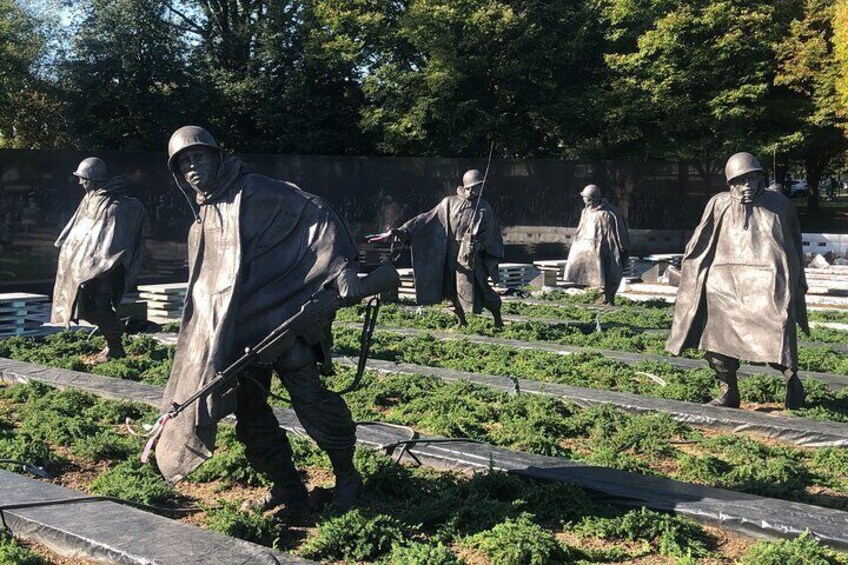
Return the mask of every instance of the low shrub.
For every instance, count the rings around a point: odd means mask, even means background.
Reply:
[[[35,554],[17,542],[8,531],[0,530],[0,563],[14,565],[49,565],[48,561]]]
[[[553,535],[532,521],[532,517],[526,513],[514,519],[507,519],[490,530],[476,534],[467,540],[468,544],[479,551],[493,562],[502,565],[544,565],[568,560],[568,550],[563,547]]]
[[[367,516],[361,511],[356,509],[318,524],[316,535],[305,542],[299,552],[306,557],[325,560],[345,560],[360,561],[373,560],[390,552],[395,545],[405,540],[404,527],[398,520],[386,515]]]
[[[816,541],[810,534],[806,532],[792,540],[760,541],[749,548],[739,561],[740,565],[825,565],[844,564],[848,563],[848,556],[829,550]]]
[[[459,558],[448,548],[441,544],[433,545],[423,543],[411,542],[403,544],[395,544],[394,548],[387,558],[387,562],[396,565],[462,565],[464,562]]]
[[[271,547],[276,547],[279,535],[280,526],[275,519],[254,511],[250,512],[244,512],[239,510],[232,504],[222,501],[218,501],[219,506],[209,508],[206,513],[205,524],[209,529],[237,538]]]
[[[643,507],[612,518],[602,517],[587,517],[577,524],[576,530],[584,535],[594,536],[603,539],[632,540],[630,541],[645,540],[654,543],[661,555],[677,557],[704,557],[710,554],[708,546],[712,541],[702,527],[691,521],[678,517],[653,511]]]
[[[100,474],[90,485],[91,491],[97,494],[116,497],[148,505],[160,506],[173,504],[176,496],[172,488],[152,466],[143,464],[134,459],[118,464]]]

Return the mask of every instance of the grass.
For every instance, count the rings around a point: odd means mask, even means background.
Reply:
[[[749,436],[705,433],[664,414],[632,415],[605,404],[584,408],[556,398],[527,394],[508,394],[462,381],[447,383],[437,378],[419,375],[372,376],[367,386],[347,396],[347,402],[357,420],[377,420],[413,427],[421,432],[443,436],[468,438],[521,451],[568,458],[617,469],[666,477],[753,494],[848,509],[848,477],[843,453],[838,450],[812,450],[766,443]],[[335,385],[349,381],[350,375],[341,370],[333,379]]]
[[[618,310],[617,315],[629,323],[615,322],[611,327],[609,322],[599,321],[604,330],[598,331],[596,323],[565,324],[553,324],[539,321],[511,322],[501,329],[495,328],[490,320],[480,317],[470,319],[468,325],[463,327],[457,326],[453,315],[440,308],[425,308],[418,312],[389,305],[381,307],[380,322],[384,327],[399,327],[450,332],[469,335],[481,335],[505,339],[552,343],[592,349],[611,350],[666,356],[665,345],[668,335],[666,331],[645,331],[641,328],[652,328],[660,324],[658,319],[647,319],[637,312],[628,314]],[[825,345],[817,346],[803,346],[799,348],[799,365],[801,370],[848,374],[848,359],[844,352],[832,350]],[[823,337],[829,343],[848,344],[848,333],[835,330],[816,330],[814,335]],[[344,322],[360,321],[364,313],[363,307],[353,307],[340,312],[337,320]],[[703,358],[703,352],[688,349],[682,356],[693,358]]]
[[[357,452],[357,465],[365,478],[360,508],[339,516],[313,515],[308,519],[306,536],[286,528],[271,516],[239,511],[238,500],[219,501],[191,520],[208,528],[318,559],[371,562],[456,564],[469,560],[476,563],[550,562],[549,558],[579,557],[582,562],[605,562],[612,553],[625,560],[646,555],[666,555],[662,533],[672,523],[674,531],[685,531],[693,537],[677,540],[694,555],[722,559],[716,551],[717,538],[692,521],[659,513],[649,513],[644,521],[657,524],[629,535],[640,542],[635,551],[604,541],[604,533],[584,526],[598,520],[626,519],[630,511],[595,500],[575,486],[528,481],[498,473],[468,475],[407,467],[392,462],[389,458],[368,452]],[[88,480],[76,488],[178,507],[204,502],[163,490],[164,483],[152,467],[129,461],[90,461],[73,454],[73,466],[57,471],[61,483],[69,473]],[[87,405],[80,416],[87,427],[100,427],[126,406],[39,385],[0,386],[0,407],[6,432],[33,436],[32,421],[25,419],[32,402],[64,404],[70,399]],[[227,453],[239,449],[232,434],[222,434],[218,452],[208,464],[225,457],[230,463],[216,466],[221,476],[206,476],[207,492],[226,494],[233,488],[247,489],[252,476],[243,469],[248,463]],[[313,445],[293,437],[296,464],[310,474],[329,470],[329,463]],[[0,556],[11,555],[23,563],[18,543],[0,537]],[[566,546],[559,538],[565,534],[579,541]],[[190,483],[177,485],[176,491],[196,488]],[[64,446],[49,444],[52,450],[62,451]]]
[[[519,377],[527,379],[702,403],[717,395],[719,385],[710,369],[687,370],[676,368],[665,362],[646,362],[633,366],[604,357],[598,353],[584,353],[564,356],[544,351],[475,343],[465,340],[440,340],[425,336],[404,336],[387,332],[376,333],[371,352],[374,358],[477,373]],[[833,393],[821,382],[809,379],[804,383],[808,393],[808,407],[792,412],[809,418],[848,422],[848,389]],[[742,380],[740,385],[743,402],[782,402],[783,386],[776,372],[774,378],[758,375]],[[359,349],[359,331],[338,326],[334,331],[336,349],[345,355],[356,355]],[[645,373],[659,377],[660,381],[648,378]]]

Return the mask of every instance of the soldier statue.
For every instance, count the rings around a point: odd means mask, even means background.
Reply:
[[[485,180],[484,175],[478,170],[469,170],[464,174],[456,195],[445,197],[436,207],[409,220],[398,228],[391,230],[391,234],[410,244],[411,248],[417,302],[423,305],[436,304],[447,298],[451,301],[460,325],[466,325],[468,313],[480,314],[484,307],[492,313],[496,327],[502,327],[501,299],[491,286],[488,279],[499,282],[498,264],[504,254],[503,240],[498,220],[491,206],[481,195]],[[386,240],[385,236],[371,239],[375,241]]]
[[[565,280],[580,286],[598,289],[602,292],[605,304],[613,305],[629,256],[629,235],[626,223],[619,209],[602,197],[600,187],[591,183],[582,190],[581,195],[585,205],[569,253],[564,275]]]
[[[94,362],[102,362],[108,359],[125,357],[121,339],[125,327],[116,311],[126,291],[132,287],[140,268],[143,252],[143,233],[145,222],[145,210],[140,201],[125,195],[126,182],[120,177],[110,178],[104,161],[94,156],[82,160],[74,173],[85,193],[76,211],[54,244],[60,250],[53,296],[51,323],[68,326],[70,322],[82,319],[97,326],[106,341],[106,348],[95,357]]]
[[[268,336],[280,323],[292,317],[309,298],[331,281],[340,287],[357,285],[356,262],[357,249],[343,221],[328,203],[290,183],[246,172],[240,158],[225,155],[209,132],[198,126],[185,126],[173,133],[168,144],[168,165],[180,189],[196,202],[198,212],[188,237],[189,275],[185,306],[170,378],[161,404],[164,410],[185,400],[245,351]],[[300,423],[330,459],[336,479],[332,505],[339,511],[353,506],[362,480],[354,465],[355,425],[343,397],[325,388],[318,369],[330,367],[332,316],[317,320],[297,336],[295,344],[269,365],[253,365],[239,376],[237,382],[203,397],[164,429],[156,448],[157,464],[167,481],[178,481],[212,455],[219,420],[232,412],[237,416],[236,435],[245,446],[248,462],[273,482],[264,499],[245,502],[245,507],[296,517],[308,509],[307,491],[292,460],[292,447],[267,401],[273,370],[288,393]]]
[[[786,386],[785,407],[800,408],[804,402],[804,390],[797,373],[798,360],[796,323],[808,334],[805,294],[807,289],[800,225],[794,205],[781,193],[766,189],[764,172],[758,160],[752,154],[743,152],[731,156],[724,168],[729,190],[716,195],[708,202],[701,221],[687,245],[683,261],[672,329],[666,347],[672,354],[680,354],[685,348],[697,348],[706,352],[706,358],[721,384],[721,394],[708,404],[736,408],[740,406],[737,372],[740,359],[767,364],[783,373]]]

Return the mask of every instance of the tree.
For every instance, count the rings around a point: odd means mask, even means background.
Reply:
[[[797,95],[794,100],[792,130],[797,140],[796,150],[803,161],[810,194],[808,201],[808,209],[813,212],[819,209],[819,181],[832,160],[848,149],[848,141],[842,128],[848,125],[845,106],[840,100],[838,92],[839,66],[835,53],[835,19],[839,14],[835,0],[805,0],[804,16],[793,21],[788,36],[775,48],[780,62],[778,73],[775,80],[776,84],[785,86]]]
[[[496,141],[500,155],[521,157],[562,156],[573,148],[587,119],[585,93],[601,63],[597,49],[600,37],[593,22],[591,2],[524,0],[410,0],[406,2],[371,0],[349,0],[335,3],[336,7],[322,13],[337,40],[351,46],[361,69],[366,102],[361,127],[379,138],[378,148],[385,153],[403,155],[476,156],[487,155],[490,141]]]
[[[34,16],[22,8],[13,0],[0,0],[0,147],[21,148],[41,148],[54,146],[60,128],[55,127],[56,122],[61,122],[61,105],[49,84],[39,76],[39,67],[45,52],[45,39],[41,22]]]
[[[205,113],[206,121],[221,138],[227,140],[233,149],[263,152],[343,153],[366,152],[371,148],[357,126],[362,95],[352,63],[322,29],[316,13],[322,3],[311,0],[274,1],[256,0],[185,0],[168,4],[178,26],[197,40],[190,59],[193,80],[201,89],[196,103]]]
[[[772,83],[775,70],[772,46],[781,36],[797,8],[789,1],[780,2],[727,0],[601,0],[602,11],[607,27],[608,50],[606,60],[610,70],[602,112],[606,126],[596,144],[600,151],[622,155],[694,162],[708,186],[716,170],[714,160],[740,150],[751,150],[769,141],[770,119],[769,107],[774,93]]]
[[[124,150],[161,150],[167,140],[168,133],[183,124],[188,91],[183,54],[187,46],[180,34],[176,34],[166,15],[164,0],[88,0],[81,6],[83,15],[78,29],[73,38],[69,56],[61,62],[59,72],[60,85],[68,102],[68,132],[76,146],[93,149]]]

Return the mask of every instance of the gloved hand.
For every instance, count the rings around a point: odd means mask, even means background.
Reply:
[[[357,299],[363,297],[366,291],[361,280],[358,276],[356,268],[352,267],[347,267],[336,279],[336,285],[339,295],[343,299]]]

